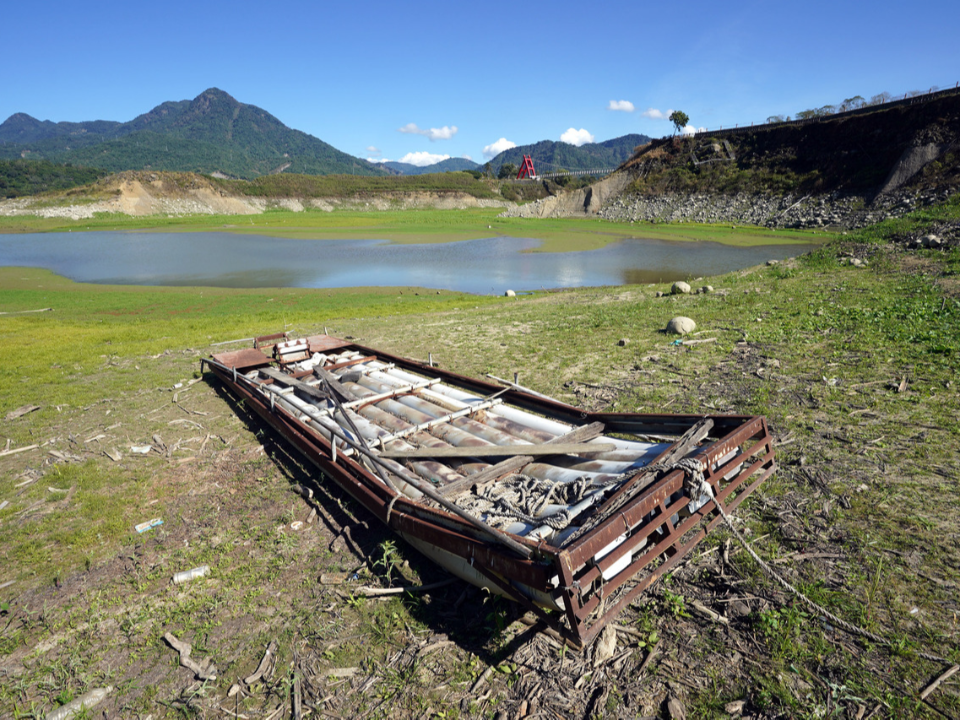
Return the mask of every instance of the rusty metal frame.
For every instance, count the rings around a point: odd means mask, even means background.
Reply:
[[[716,502],[729,514],[776,470],[772,438],[764,417],[613,413],[585,413],[570,405],[481,381],[335,338],[309,337],[311,347],[350,349],[485,396],[499,391],[504,401],[554,419],[579,425],[600,420],[610,432],[677,436],[705,417],[711,417],[718,439],[695,450],[715,498],[690,514],[684,470],[671,470],[617,509],[605,520],[567,546],[560,548],[520,536],[510,536],[535,551],[531,560],[523,559],[486,537],[463,520],[446,511],[420,505],[391,489],[359,462],[340,453],[334,463],[330,441],[278,405],[274,407],[230,361],[251,369],[262,365],[248,350],[220,354],[205,362],[215,375],[296,449],[376,517],[396,531],[416,537],[467,560],[502,591],[578,644],[587,644],[632,601],[666,573],[671,572],[720,520]],[[544,593],[560,595],[567,627],[534,603],[516,584]],[[627,567],[605,581],[603,574],[629,554]],[[624,541],[597,561],[596,555],[623,536]],[[604,504],[615,506],[616,494]]]

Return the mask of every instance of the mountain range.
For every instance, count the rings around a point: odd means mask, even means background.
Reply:
[[[563,170],[574,171],[583,170],[614,169],[631,157],[637,147],[650,142],[651,138],[640,134],[630,134],[598,143],[592,143],[576,146],[565,142],[546,140],[533,144],[519,146],[503,151],[489,162],[495,174],[503,164],[511,163],[519,167],[523,163],[523,155],[530,155],[534,161],[535,169],[539,175]]]
[[[451,172],[469,170],[475,170],[481,168],[478,164],[465,158],[449,158],[427,166],[421,166],[395,161],[388,161],[375,164],[393,174],[408,175],[417,175],[441,172]]]
[[[98,168],[109,171],[138,170],[186,171],[247,179],[280,172],[299,174],[408,175],[481,169],[481,165],[463,158],[451,158],[426,167],[397,162],[375,164],[342,152],[312,135],[289,128],[262,108],[240,102],[222,90],[210,88],[191,100],[167,101],[128,122],[101,120],[82,122],[62,122],[40,121],[24,113],[15,113],[0,125],[0,159],[25,159]],[[507,162],[520,166],[524,154],[532,155],[539,174],[559,170],[585,170],[616,167],[629,158],[635,147],[651,140],[644,135],[632,134],[602,142],[579,146],[547,140],[506,150],[489,161],[494,174]]]
[[[590,143],[579,146],[560,141],[543,140],[537,143],[519,146],[503,151],[488,162],[492,171],[495,175],[503,164],[510,163],[520,167],[524,155],[530,155],[534,160],[535,170],[540,174],[566,170],[572,171],[616,168],[632,156],[637,147],[650,142],[651,138],[641,134],[630,134],[598,143]],[[464,158],[450,158],[432,165],[421,167],[406,163],[391,161],[376,165],[394,174],[413,175],[464,170],[483,170],[484,166]]]
[[[41,121],[23,113],[14,114],[0,126],[0,158],[26,158],[97,167],[112,171],[143,169],[198,172],[248,178],[278,172],[324,175],[329,174],[382,175],[386,173],[368,162],[345,153],[309,134],[289,128],[263,109],[239,102],[225,92],[211,87],[192,100],[163,103],[129,122],[95,121],[78,123]]]

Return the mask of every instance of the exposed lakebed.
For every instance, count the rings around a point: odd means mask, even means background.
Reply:
[[[663,282],[720,274],[809,251],[811,245],[774,245],[743,248],[708,242],[684,242],[629,238],[596,250],[560,253],[528,253],[540,243],[533,239],[501,237],[437,244],[395,244],[380,240],[300,240],[222,232],[185,233],[94,231],[90,232],[0,235],[0,266],[42,267],[76,281],[102,284],[233,287],[238,288],[277,287],[326,288],[372,286],[423,287],[477,293],[501,293],[507,289],[522,290]]]

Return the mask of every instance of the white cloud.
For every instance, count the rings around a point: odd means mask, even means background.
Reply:
[[[635,108],[632,102],[625,100],[618,100],[620,101],[611,100],[607,109],[613,111],[634,112]]]
[[[593,143],[596,137],[584,129],[577,130],[571,127],[560,136],[560,141],[577,146],[581,146],[588,143]]]
[[[681,134],[686,135],[691,135],[695,134],[699,132],[705,132],[707,128],[703,127],[697,128],[691,125],[687,125],[681,130]]]
[[[424,136],[433,141],[451,139],[458,131],[457,126],[445,126],[441,128],[420,129],[415,123],[409,123],[398,129],[399,132],[407,134],[415,134]]]
[[[668,120],[673,111],[671,108],[664,112],[654,108],[649,108],[642,112],[641,116],[651,119],[660,120]]]
[[[435,164],[452,156],[448,155],[434,154],[424,151],[408,153],[399,159],[398,162],[411,164],[420,167],[424,167]]]
[[[472,156],[469,155],[469,154],[465,154],[460,157],[463,159],[464,159],[468,160],[472,162],[473,160]]]
[[[506,150],[517,147],[517,144],[502,137],[500,139],[493,143],[484,147],[482,153],[486,159],[491,159],[497,155]]]
[[[366,148],[367,152],[373,155],[377,155],[381,154],[381,150],[376,147],[372,145]]]
[[[388,158],[378,157],[367,157],[366,160],[371,163],[376,164],[391,162]]]

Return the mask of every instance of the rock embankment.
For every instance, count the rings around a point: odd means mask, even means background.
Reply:
[[[917,193],[900,191],[874,200],[860,196],[843,196],[837,193],[827,195],[796,197],[788,194],[782,197],[742,193],[734,195],[674,194],[651,196],[622,196],[605,205],[597,214],[601,218],[622,222],[673,222],[728,223],[779,228],[816,228],[855,229],[900,216],[919,208],[941,202],[951,194],[946,190],[928,190]]]
[[[540,218],[574,217],[597,214],[604,206],[620,196],[632,180],[632,175],[628,173],[618,172],[586,187],[552,196],[511,208],[502,213],[501,217]]]
[[[856,229],[901,216],[916,209],[941,202],[951,194],[948,189],[913,191],[901,190],[875,198],[837,193],[800,196],[789,195],[779,196],[745,193],[731,195],[696,193],[676,193],[656,195],[622,195],[616,192],[615,185],[604,187],[599,183],[590,187],[540,200],[507,210],[501,215],[505,217],[548,218],[593,216],[617,222],[657,222],[726,223],[777,228],[809,228]],[[628,176],[623,173],[619,185]]]

